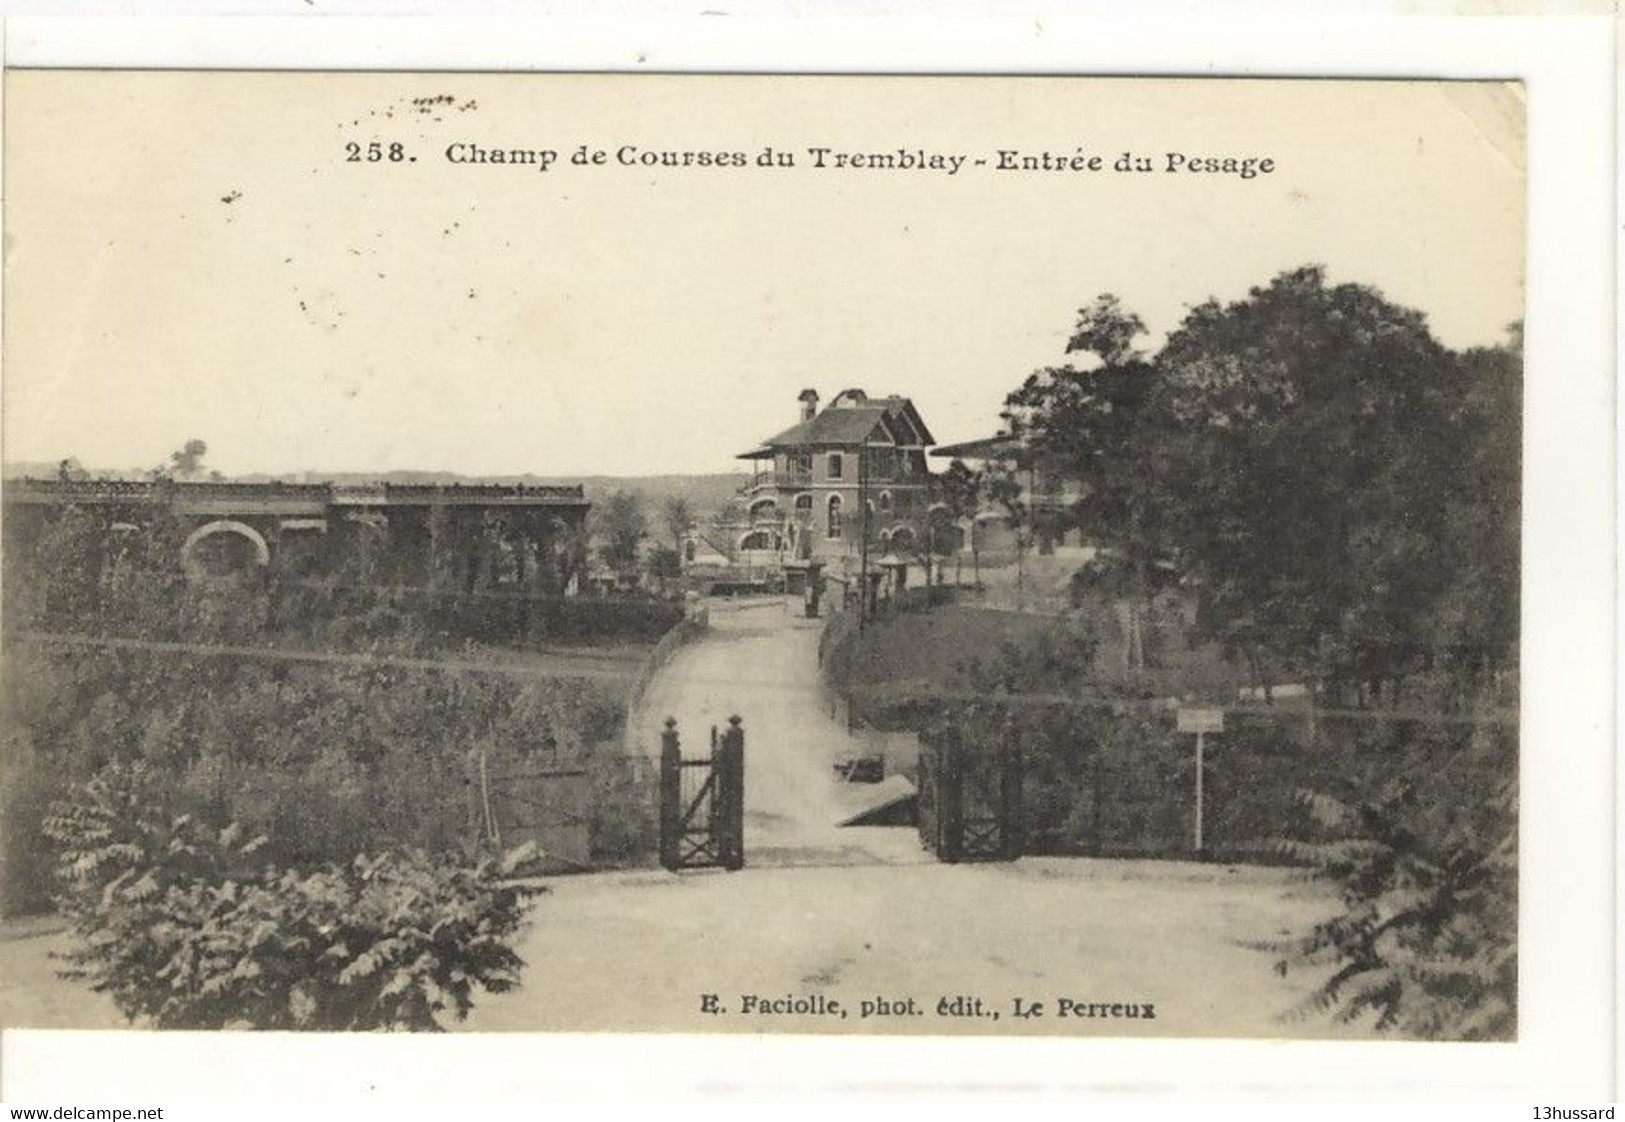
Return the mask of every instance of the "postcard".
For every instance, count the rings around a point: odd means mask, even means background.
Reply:
[[[1517,1042],[1525,445],[1526,87],[1516,80],[41,69],[5,74],[4,693],[3,1023],[7,1028],[811,1035]]]

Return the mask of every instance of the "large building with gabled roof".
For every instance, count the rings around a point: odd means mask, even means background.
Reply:
[[[755,468],[751,481],[740,491],[740,520],[727,528],[738,563],[756,566],[793,566],[811,561],[823,562],[826,574],[840,578],[855,575],[866,532],[869,549],[877,554],[908,553],[930,501],[930,476],[926,455],[934,439],[911,400],[902,396],[871,397],[860,389],[845,389],[820,410],[818,392],[808,389],[799,394],[800,421],[739,456]]]

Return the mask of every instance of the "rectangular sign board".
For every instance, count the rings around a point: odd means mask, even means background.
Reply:
[[[1193,708],[1182,708],[1177,711],[1176,725],[1179,732],[1186,733],[1218,733],[1223,731],[1224,723],[1224,713],[1223,709]]]

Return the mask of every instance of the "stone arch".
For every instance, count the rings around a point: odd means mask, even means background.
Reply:
[[[242,522],[227,519],[210,522],[200,526],[189,534],[182,546],[181,557],[184,566],[190,571],[198,572],[202,569],[194,561],[194,551],[202,541],[217,534],[228,533],[236,535],[247,540],[253,548],[256,563],[261,567],[268,566],[270,559],[270,548],[262,535],[252,527]]]

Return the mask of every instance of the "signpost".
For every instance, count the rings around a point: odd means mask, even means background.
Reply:
[[[1178,732],[1195,734],[1195,786],[1194,849],[1199,856],[1203,850],[1204,766],[1205,734],[1210,733],[1223,733],[1225,712],[1221,709],[1181,708],[1177,711],[1176,725]]]

